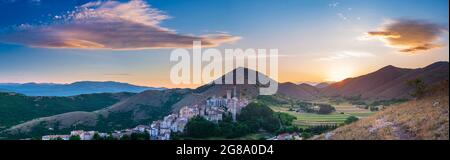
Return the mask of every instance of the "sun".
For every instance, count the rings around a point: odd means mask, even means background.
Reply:
[[[353,76],[354,70],[352,67],[348,66],[344,66],[340,65],[341,66],[335,66],[331,68],[330,69],[328,75],[328,79],[327,77],[326,81],[330,81],[337,82],[341,81],[347,78],[349,78]]]

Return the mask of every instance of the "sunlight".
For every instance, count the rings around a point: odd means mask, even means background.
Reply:
[[[343,65],[338,65],[340,66],[337,66],[330,68],[328,75],[328,79],[327,77],[326,81],[330,81],[337,82],[341,81],[347,78],[349,78],[353,76],[354,69],[352,67]]]

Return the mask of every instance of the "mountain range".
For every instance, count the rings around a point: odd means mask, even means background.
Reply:
[[[245,97],[252,100],[257,98],[259,94],[258,89],[266,86],[260,83],[252,84],[248,84],[247,73],[243,78],[246,83],[242,84],[220,84],[210,83],[194,89],[180,89],[150,90],[137,94],[108,107],[94,111],[86,111],[70,112],[52,116],[35,119],[12,127],[8,130],[4,130],[2,134],[16,134],[20,133],[27,136],[33,136],[33,134],[28,134],[35,130],[47,130],[47,128],[56,128],[61,130],[73,128],[80,129],[95,129],[101,131],[109,131],[122,128],[131,127],[140,123],[149,123],[181,108],[186,105],[191,105],[201,103],[210,97],[215,96],[226,96],[226,90],[233,90],[236,88],[238,96]],[[437,62],[423,68],[411,69],[407,69],[390,66],[384,67],[372,73],[353,78],[349,78],[342,81],[318,87],[307,84],[279,83],[278,90],[278,94],[301,100],[314,100],[319,98],[354,97],[358,97],[369,100],[377,100],[399,98],[410,98],[409,93],[413,88],[407,85],[406,81],[418,78],[422,79],[426,84],[431,86],[449,78],[449,62]],[[227,74],[235,73],[243,69],[244,73],[257,72],[250,69],[242,68],[238,68],[219,78],[223,81]],[[236,74],[233,74],[233,82],[236,82]],[[53,131],[50,133],[57,133],[57,131]]]
[[[26,83],[22,84],[16,83],[0,83],[0,91],[5,92],[11,92],[20,93],[29,96],[73,96],[82,94],[103,93],[113,93],[126,92],[139,93],[146,90],[162,90],[165,88],[159,88],[140,86],[132,85],[127,83],[123,83],[110,81],[105,82],[85,81],[81,81],[68,84],[41,83]]]
[[[411,98],[409,94],[413,89],[412,87],[408,86],[406,82],[409,80],[420,79],[424,81],[428,85],[432,85],[442,81],[443,80],[449,80],[449,62],[437,62],[423,68],[411,69],[400,68],[392,66],[392,65],[384,67],[372,73],[358,77],[346,79],[340,82],[334,83],[320,90],[326,97],[334,97],[338,96],[343,97],[359,97],[363,99],[377,99],[386,100],[396,98],[396,99]]]
[[[278,93],[283,94],[289,97],[304,100],[312,100],[324,97],[328,97],[359,98],[365,100],[379,100],[402,99],[407,99],[411,98],[410,94],[413,89],[413,87],[407,85],[407,81],[416,79],[420,79],[424,81],[426,85],[433,85],[449,78],[449,62],[437,62],[422,68],[412,69],[400,68],[390,65],[368,74],[353,78],[349,78],[339,82],[317,84],[315,87],[306,83],[296,84],[288,82],[279,84]]]

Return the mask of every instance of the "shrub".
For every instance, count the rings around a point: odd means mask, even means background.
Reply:
[[[355,116],[351,116],[347,118],[344,122],[345,124],[349,124],[355,122],[359,120],[360,119]]]
[[[78,136],[70,136],[69,140],[81,140],[81,137],[77,135]]]
[[[425,94],[426,86],[424,81],[420,79],[413,79],[415,80],[411,80],[407,81],[407,84],[415,89],[413,91],[413,92],[409,94],[412,96],[416,98],[420,98],[421,97]]]
[[[326,104],[322,104],[318,106],[320,107],[317,113],[320,114],[329,114],[335,111],[335,108],[333,106]]]
[[[214,123],[207,120],[200,116],[193,117],[195,118],[190,119],[186,126],[186,135],[190,137],[197,138],[203,138],[210,137],[215,135],[217,131],[217,125]]]

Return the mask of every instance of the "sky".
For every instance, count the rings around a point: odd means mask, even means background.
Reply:
[[[212,1],[200,0],[134,0],[130,1],[54,0],[0,0],[0,83],[12,82],[19,83],[33,82],[42,83],[69,83],[79,81],[115,81],[147,86],[164,87],[194,87],[198,85],[174,85],[169,78],[170,69],[175,64],[169,61],[171,51],[177,48],[190,48],[194,40],[202,41],[203,46],[223,50],[229,48],[279,49],[279,82],[313,82],[336,81],[369,73],[388,65],[406,68],[420,68],[438,61],[449,61],[448,39],[449,17],[448,0],[282,0],[216,0]]]

